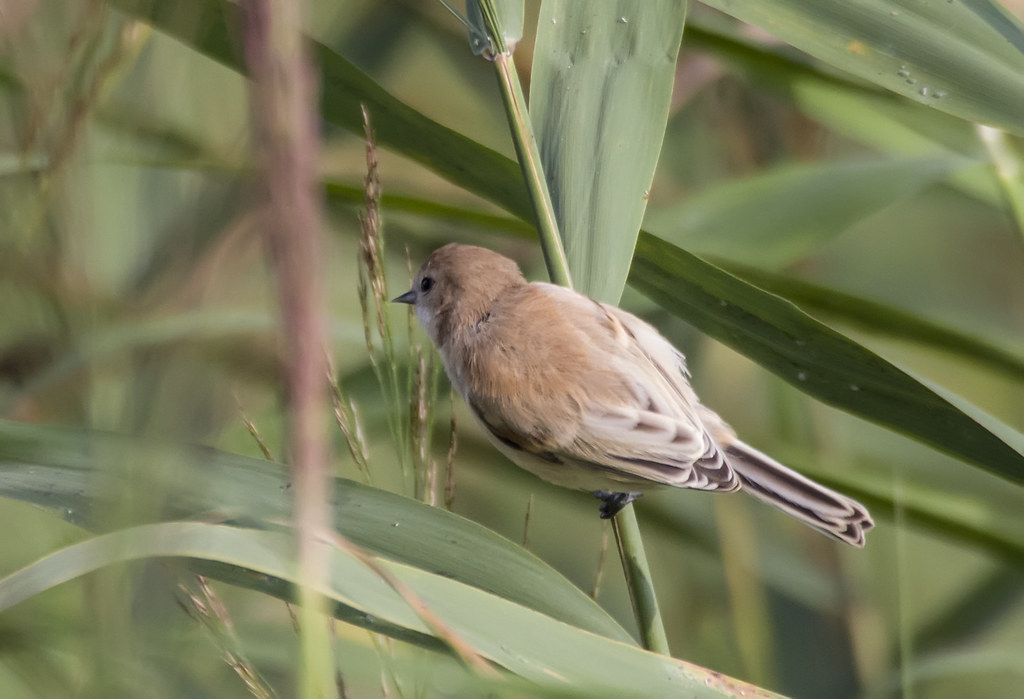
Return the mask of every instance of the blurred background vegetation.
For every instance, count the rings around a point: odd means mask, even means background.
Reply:
[[[252,421],[274,460],[285,460],[284,405],[273,281],[256,231],[247,83],[238,71],[198,51],[209,17],[196,15],[190,44],[99,1],[5,0],[0,9],[0,419],[72,428],[75,432],[3,433],[0,573],[5,575],[92,534],[165,519],[204,487],[208,462],[182,444],[264,458],[246,423]],[[969,124],[854,80],[707,6],[691,6],[665,141],[649,199],[645,229],[786,298],[917,377],[995,416],[1019,452],[1024,425],[1024,238],[1010,198],[998,184],[977,131]],[[807,397],[792,386],[628,288],[621,305],[649,318],[686,353],[699,395],[757,447],[872,504],[877,524],[862,552],[847,549],[749,500],[675,491],[649,495],[637,507],[674,656],[796,697],[1014,697],[1024,680],[1024,504],[1019,485]],[[219,616],[185,562],[170,558],[109,567],[46,591],[0,614],[0,696],[290,696],[297,646],[287,605],[242,585],[209,582],[225,611]],[[438,3],[311,1],[310,35],[360,68],[391,95],[456,132],[513,158],[492,66],[470,56],[463,27]],[[453,511],[526,547],[588,594],[600,579],[596,600],[627,630],[636,630],[620,569],[592,496],[552,488],[505,462],[485,441],[434,368],[438,403],[432,407],[436,502],[441,503],[452,409],[458,426]],[[415,459],[396,445],[393,418],[403,397],[384,397],[367,349],[359,291],[360,211],[366,167],[364,138],[325,122],[322,170],[327,187],[331,351],[344,405],[356,412],[374,487],[417,496],[399,464]],[[514,256],[533,280],[546,276],[530,227],[396,151],[379,151],[388,295],[406,290],[410,266],[449,240],[482,244]],[[470,695],[482,691],[447,657],[339,622],[337,659],[348,697]],[[54,491],[88,488],[90,508],[48,503],[15,476],[88,455],[83,484],[54,481]],[[427,339],[409,326],[405,308],[388,309],[402,372]],[[336,475],[367,483],[332,415]],[[526,35],[515,56],[528,83],[536,3],[527,3]],[[262,510],[220,512],[211,503],[209,520],[260,519]],[[131,436],[137,448],[87,438],[104,432]]]

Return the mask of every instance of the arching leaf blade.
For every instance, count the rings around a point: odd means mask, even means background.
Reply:
[[[615,2],[581,3],[564,0],[547,0],[541,7],[530,88],[530,111],[574,283],[579,290],[603,302],[617,303],[622,293],[664,136],[687,4],[673,0],[619,0]]]
[[[439,575],[384,559],[370,559],[374,566],[409,590],[459,641],[480,655],[549,691],[560,691],[579,696],[670,696],[719,697],[757,690],[760,697],[776,695],[688,663],[652,653],[581,630],[504,599]],[[112,564],[150,558],[189,558],[224,564],[294,585],[297,581],[292,552],[293,538],[290,534],[191,522],[175,522],[140,526],[88,539],[56,552],[0,580],[0,611],[57,585]],[[319,591],[335,604],[381,619],[396,628],[428,636],[439,633],[373,569],[347,549],[335,546],[329,549],[329,583]],[[493,633],[494,627],[503,629],[499,637]]]
[[[761,28],[797,48],[829,64],[927,106],[1020,135],[1024,133],[1024,37],[1020,23],[1001,6],[987,0],[959,0],[955,2],[918,2],[914,0],[784,0],[768,2],[761,0],[703,0],[708,5]]]
[[[166,508],[160,517],[250,522],[260,526],[289,520],[291,509],[288,471],[278,464],[210,449],[166,447],[94,432],[0,421],[0,495],[44,506],[79,526],[89,526],[91,511],[108,505],[106,492],[97,485],[97,454],[137,460],[176,459],[189,477],[161,487],[166,496]],[[624,642],[633,642],[629,634],[589,597],[531,553],[482,526],[457,515],[399,495],[343,479],[335,479],[335,526],[338,532],[376,554],[429,570],[511,599],[569,623]]]
[[[641,234],[630,280],[633,286],[663,306],[819,400],[912,437],[1016,483],[1024,483],[1024,437],[965,402],[952,403],[949,395],[941,395],[917,378],[809,316],[789,302],[762,291],[676,247],[649,234]]]

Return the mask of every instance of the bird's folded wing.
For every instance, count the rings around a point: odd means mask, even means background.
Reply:
[[[634,391],[633,400],[615,405],[595,406],[581,418],[581,428],[573,447],[582,458],[615,469],[620,469],[645,480],[698,489],[731,491],[740,488],[740,482],[721,450],[701,420],[699,402],[687,380],[685,363],[681,354],[651,326],[629,313],[601,304],[606,314],[608,330],[616,340],[624,360],[618,370],[628,372]]]
[[[630,406],[619,406],[584,416],[580,430],[567,455],[643,481],[697,489],[733,491],[741,484],[723,454],[701,425]]]
[[[499,390],[475,390],[466,400],[494,438],[514,453],[526,453],[556,465],[562,461],[604,472],[605,476],[628,487],[661,484],[712,490],[737,490],[741,484],[700,417],[700,404],[687,380],[682,356],[651,326],[627,312],[597,302],[571,290],[549,284],[533,283],[521,291],[516,308],[497,308],[495,315],[513,314],[517,327],[539,323],[541,318],[560,320],[530,334],[545,352],[535,352],[527,364],[521,352],[477,354],[477,364],[489,366],[488,376],[516,376]],[[516,346],[516,337],[498,337],[492,346]],[[534,390],[515,390],[520,381]]]

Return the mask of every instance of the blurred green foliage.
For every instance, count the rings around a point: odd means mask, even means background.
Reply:
[[[243,419],[253,422],[275,460],[287,460],[274,293],[257,231],[246,80],[223,61],[231,45],[203,45],[234,14],[218,2],[164,3],[177,38],[117,9],[145,2],[5,2],[0,37],[0,419],[74,427],[75,440],[62,431],[0,432],[5,498],[0,503],[0,574],[7,575],[90,535],[180,516],[237,523],[286,517],[287,483],[226,478],[207,485],[217,458],[193,454],[187,444],[263,459]],[[1021,60],[1020,26],[998,6],[978,1],[955,5],[1006,39],[953,73],[929,52],[937,44],[954,53],[987,37],[973,21],[956,24],[897,2],[857,46],[816,3],[719,3],[752,21],[785,5],[784,38],[816,59],[700,4],[691,6],[665,138],[644,228],[784,297],[961,406],[1019,453],[1022,447],[1021,364],[1024,360],[1024,239],[1006,182],[998,179],[973,117],[1000,124],[1009,156],[1021,153],[1018,79],[1007,69]],[[698,392],[755,446],[869,503],[878,523],[863,551],[847,550],[747,500],[666,491],[644,498],[639,513],[674,656],[797,697],[1013,697],[1019,693],[1024,632],[1024,498],[1018,485],[819,402],[662,309],[627,287],[623,305],[648,317],[687,354]],[[174,558],[108,566],[0,612],[0,696],[260,696],[245,684],[290,696],[297,643],[288,610],[272,585],[211,583],[228,616],[198,612],[211,606],[188,564]],[[500,157],[513,155],[491,66],[471,56],[463,28],[437,4],[391,2],[312,3],[308,32],[323,44],[322,65],[346,59],[370,76],[370,86],[437,121],[438,142],[456,145],[434,157],[402,129],[415,116],[380,101],[370,116],[380,129],[386,271],[394,296],[404,290],[409,265],[450,239],[485,244],[518,258],[531,278],[544,278],[542,260],[515,207],[491,194],[517,172]],[[325,82],[323,173],[330,219],[327,271],[333,356],[345,405],[355,406],[376,488],[415,495],[400,467],[387,405],[370,366],[357,291],[364,142],[333,110],[358,85]],[[527,510],[529,550],[587,593],[593,588],[607,531],[590,496],[550,488],[501,460],[455,403],[459,445],[454,464],[455,512],[521,542]],[[435,646],[372,635],[353,620],[335,625],[346,696],[465,696],[530,690],[474,678]],[[603,565],[597,600],[624,628],[635,630],[615,556]],[[450,416],[442,377],[431,460],[443,467]],[[426,341],[401,309],[388,309],[399,351]],[[365,483],[339,428],[334,428],[336,475]],[[981,75],[1003,90],[958,102],[956,89]],[[530,8],[516,63],[528,80],[535,8]],[[506,561],[478,542],[460,555],[482,569]],[[878,82],[855,64],[863,53],[890,72]],[[459,181],[458,166],[490,172],[494,182]],[[930,43],[896,42],[925,25]],[[931,94],[906,80],[926,72]],[[198,496],[235,488],[213,504]],[[129,442],[88,437],[109,432],[129,437]],[[496,151],[482,166],[477,143]]]

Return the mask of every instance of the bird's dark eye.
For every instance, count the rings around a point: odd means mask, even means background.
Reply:
[[[433,277],[424,277],[420,283],[420,290],[425,293],[430,291],[434,284],[435,283]]]

